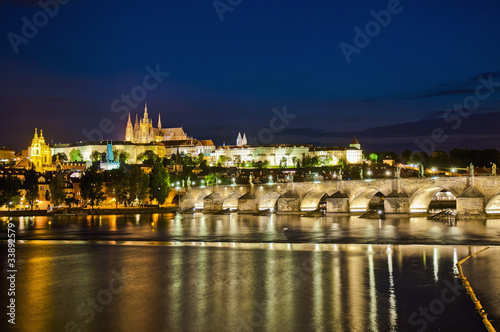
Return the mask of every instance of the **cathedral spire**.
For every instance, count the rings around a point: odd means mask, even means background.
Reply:
[[[161,130],[161,117],[159,113],[158,125],[158,129]]]
[[[35,130],[34,139],[38,139],[37,128],[35,128]]]
[[[246,133],[244,133],[242,141],[242,145],[244,146],[248,144],[247,143]]]
[[[241,133],[239,132],[237,137],[236,144],[237,146],[241,146],[242,144],[242,140]]]
[[[147,103],[146,101],[145,104],[145,109],[144,116],[144,120],[148,120],[147,104]]]
[[[127,126],[131,125],[129,126],[133,125],[131,124],[130,111],[128,115],[128,119]]]

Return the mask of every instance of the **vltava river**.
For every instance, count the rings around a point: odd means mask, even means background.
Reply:
[[[3,218],[1,226],[4,237],[7,221],[14,223],[18,232],[16,293],[17,309],[15,331],[209,331],[483,331],[484,327],[469,298],[456,276],[455,263],[460,259],[489,245],[499,245],[500,224],[497,220],[462,222],[453,227],[419,218],[413,219],[361,220],[355,217],[302,218],[298,216],[192,215],[163,214],[134,216]],[[500,247],[492,247],[464,263],[464,271],[495,326],[500,329]],[[0,285],[2,292],[8,288],[7,279],[1,278]],[[6,260],[6,242],[2,241],[0,249]],[[2,308],[7,306],[7,297],[2,293]]]

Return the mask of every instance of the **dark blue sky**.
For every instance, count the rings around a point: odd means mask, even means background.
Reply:
[[[437,149],[446,150],[453,147],[484,148],[500,148],[500,137],[497,120],[500,116],[500,25],[498,19],[500,4],[499,0],[451,1],[404,0],[397,6],[394,1],[307,1],[219,0],[219,5],[238,4],[222,14],[222,22],[213,1],[162,0],[124,1],[67,0],[45,24],[38,1],[2,1],[0,8],[0,57],[2,68],[0,79],[0,145],[20,150],[29,144],[35,127],[43,129],[48,142],[73,142],[87,139],[82,131],[98,128],[101,119],[110,118],[114,130],[104,135],[104,139],[123,139],[126,122],[112,111],[112,101],[142,85],[148,66],[170,73],[157,87],[147,92],[148,109],[155,122],[160,111],[163,127],[182,125],[188,134],[199,139],[213,138],[216,144],[233,144],[239,130],[257,138],[263,128],[269,128],[274,108],[296,115],[283,129],[273,135],[271,143],[313,143],[319,145],[347,145],[355,133],[364,148],[372,150],[422,149],[414,140],[429,143],[433,129],[442,129],[447,138],[434,140]],[[351,55],[349,64],[339,45],[344,42],[355,47],[355,27],[376,29],[371,11],[387,10],[388,6],[393,10],[388,25],[369,32],[371,40]],[[464,116],[454,113],[443,121],[446,110],[474,98],[480,102]],[[35,16],[40,26],[35,36],[23,37],[23,16],[32,24]],[[486,97],[479,100],[475,93],[479,75],[493,83],[481,90]],[[138,106],[131,109],[132,114],[144,112],[142,98]]]

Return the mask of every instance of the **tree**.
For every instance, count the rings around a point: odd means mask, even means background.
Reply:
[[[410,150],[405,150],[401,155],[401,162],[405,163],[405,164],[409,163],[410,159],[411,159],[412,151]]]
[[[137,194],[136,194],[138,201],[141,206],[145,205],[144,204],[145,199],[148,197],[150,180],[149,176],[143,172],[141,170],[138,183],[137,190]]]
[[[283,156],[280,161],[280,167],[286,167],[287,165],[287,160],[286,156]]]
[[[338,163],[339,169],[344,170],[346,170],[347,164],[347,163],[346,159],[342,158],[341,157],[338,161]]]
[[[378,161],[378,157],[379,158],[377,154],[376,153],[373,153],[369,154],[369,159],[375,163],[379,162]]]
[[[52,163],[55,163],[59,158],[59,161],[63,162],[68,160],[68,156],[64,153],[59,152],[59,153],[52,155]]]
[[[90,156],[91,161],[93,162],[97,162],[101,161],[102,156],[99,152],[94,150],[94,152],[93,150]]]
[[[90,202],[92,209],[96,204],[100,204],[104,198],[104,193],[102,192],[103,186],[103,177],[102,173],[98,172],[97,167],[93,166],[84,172],[82,177],[80,185],[81,193],[83,199]]]
[[[206,175],[204,179],[205,179],[205,182],[207,186],[211,186],[215,184],[215,174],[213,173],[209,173],[211,174]]]
[[[142,161],[144,165],[151,165],[155,164],[158,159],[159,159],[158,155],[151,150],[148,150],[143,153],[139,154],[137,157],[137,161]]]
[[[129,161],[130,157],[129,153],[126,152],[122,150],[118,151],[118,157],[121,165],[125,164]]]
[[[65,200],[64,200],[67,206],[71,208],[71,207],[74,203],[76,205],[78,202],[79,201],[75,199],[74,195],[70,196],[72,197],[65,198]]]
[[[164,204],[170,190],[170,179],[169,174],[161,162],[155,162],[151,171],[150,176],[150,190],[149,194],[151,199],[156,199],[159,205]]]
[[[17,204],[21,198],[21,181],[17,178],[9,175],[4,177],[0,177],[0,207],[5,205],[9,206]]]
[[[225,163],[227,159],[225,155],[220,155],[217,161],[217,166],[220,167]]]
[[[24,174],[25,178],[24,184],[25,194],[25,198],[30,206],[31,210],[33,210],[33,207],[34,203],[38,198],[39,194],[38,183],[38,178],[39,178],[38,174],[35,170],[31,169],[30,170],[26,170]]]
[[[297,156],[293,156],[292,159],[293,164],[298,168],[300,165],[299,166],[300,160]]]
[[[70,151],[70,161],[73,162],[77,162],[82,161],[82,157],[81,153],[78,149],[74,149]]]
[[[425,165],[428,158],[428,155],[424,152],[413,152],[410,158],[410,163],[412,164],[421,165],[419,164]]]
[[[127,188],[127,177],[124,169],[120,167],[121,168],[111,170],[105,173],[105,179],[106,195],[115,199],[115,208],[117,208],[119,203],[125,203],[128,197]]]
[[[195,165],[195,160],[189,155],[182,155],[181,157],[181,161],[182,165],[189,167],[194,167]]]
[[[242,160],[242,159],[240,155],[236,155],[235,158],[235,162],[239,168],[240,164],[241,166]]]
[[[318,156],[312,156],[314,157],[310,158],[310,166],[312,167],[316,167],[320,165],[320,160]]]
[[[197,162],[198,165],[201,165],[204,160],[205,162],[204,158],[204,155],[201,151],[198,155]]]
[[[330,155],[328,155],[324,158],[323,163],[325,165],[332,165],[333,161],[333,157]]]

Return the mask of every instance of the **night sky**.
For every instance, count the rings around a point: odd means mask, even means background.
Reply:
[[[120,116],[129,109],[134,119],[136,112],[142,115],[145,101],[155,126],[160,112],[163,127],[182,126],[189,135],[199,139],[213,139],[216,145],[233,144],[239,131],[245,132],[257,143],[311,143],[317,145],[348,145],[355,134],[365,150],[421,150],[415,139],[427,150],[448,150],[452,148],[500,148],[500,0],[400,1],[311,1],[229,0],[211,1],[167,0],[121,1],[99,0],[64,0],[56,13],[49,17],[36,1],[0,1],[1,68],[0,83],[0,145],[20,150],[29,146],[35,128],[43,129],[45,137],[49,143],[89,140],[83,132],[98,128],[103,119],[109,119],[103,139],[123,140],[127,120]],[[285,127],[272,119],[284,110],[289,114]],[[144,88],[143,79],[158,68],[162,75],[147,81],[149,91]],[[130,95],[133,90],[137,98],[128,105],[120,101],[122,95]],[[463,105],[463,111],[447,111],[455,105]],[[39,26],[36,33],[28,28],[35,21]],[[346,48],[352,53],[345,57]],[[429,143],[434,130],[435,139]]]

